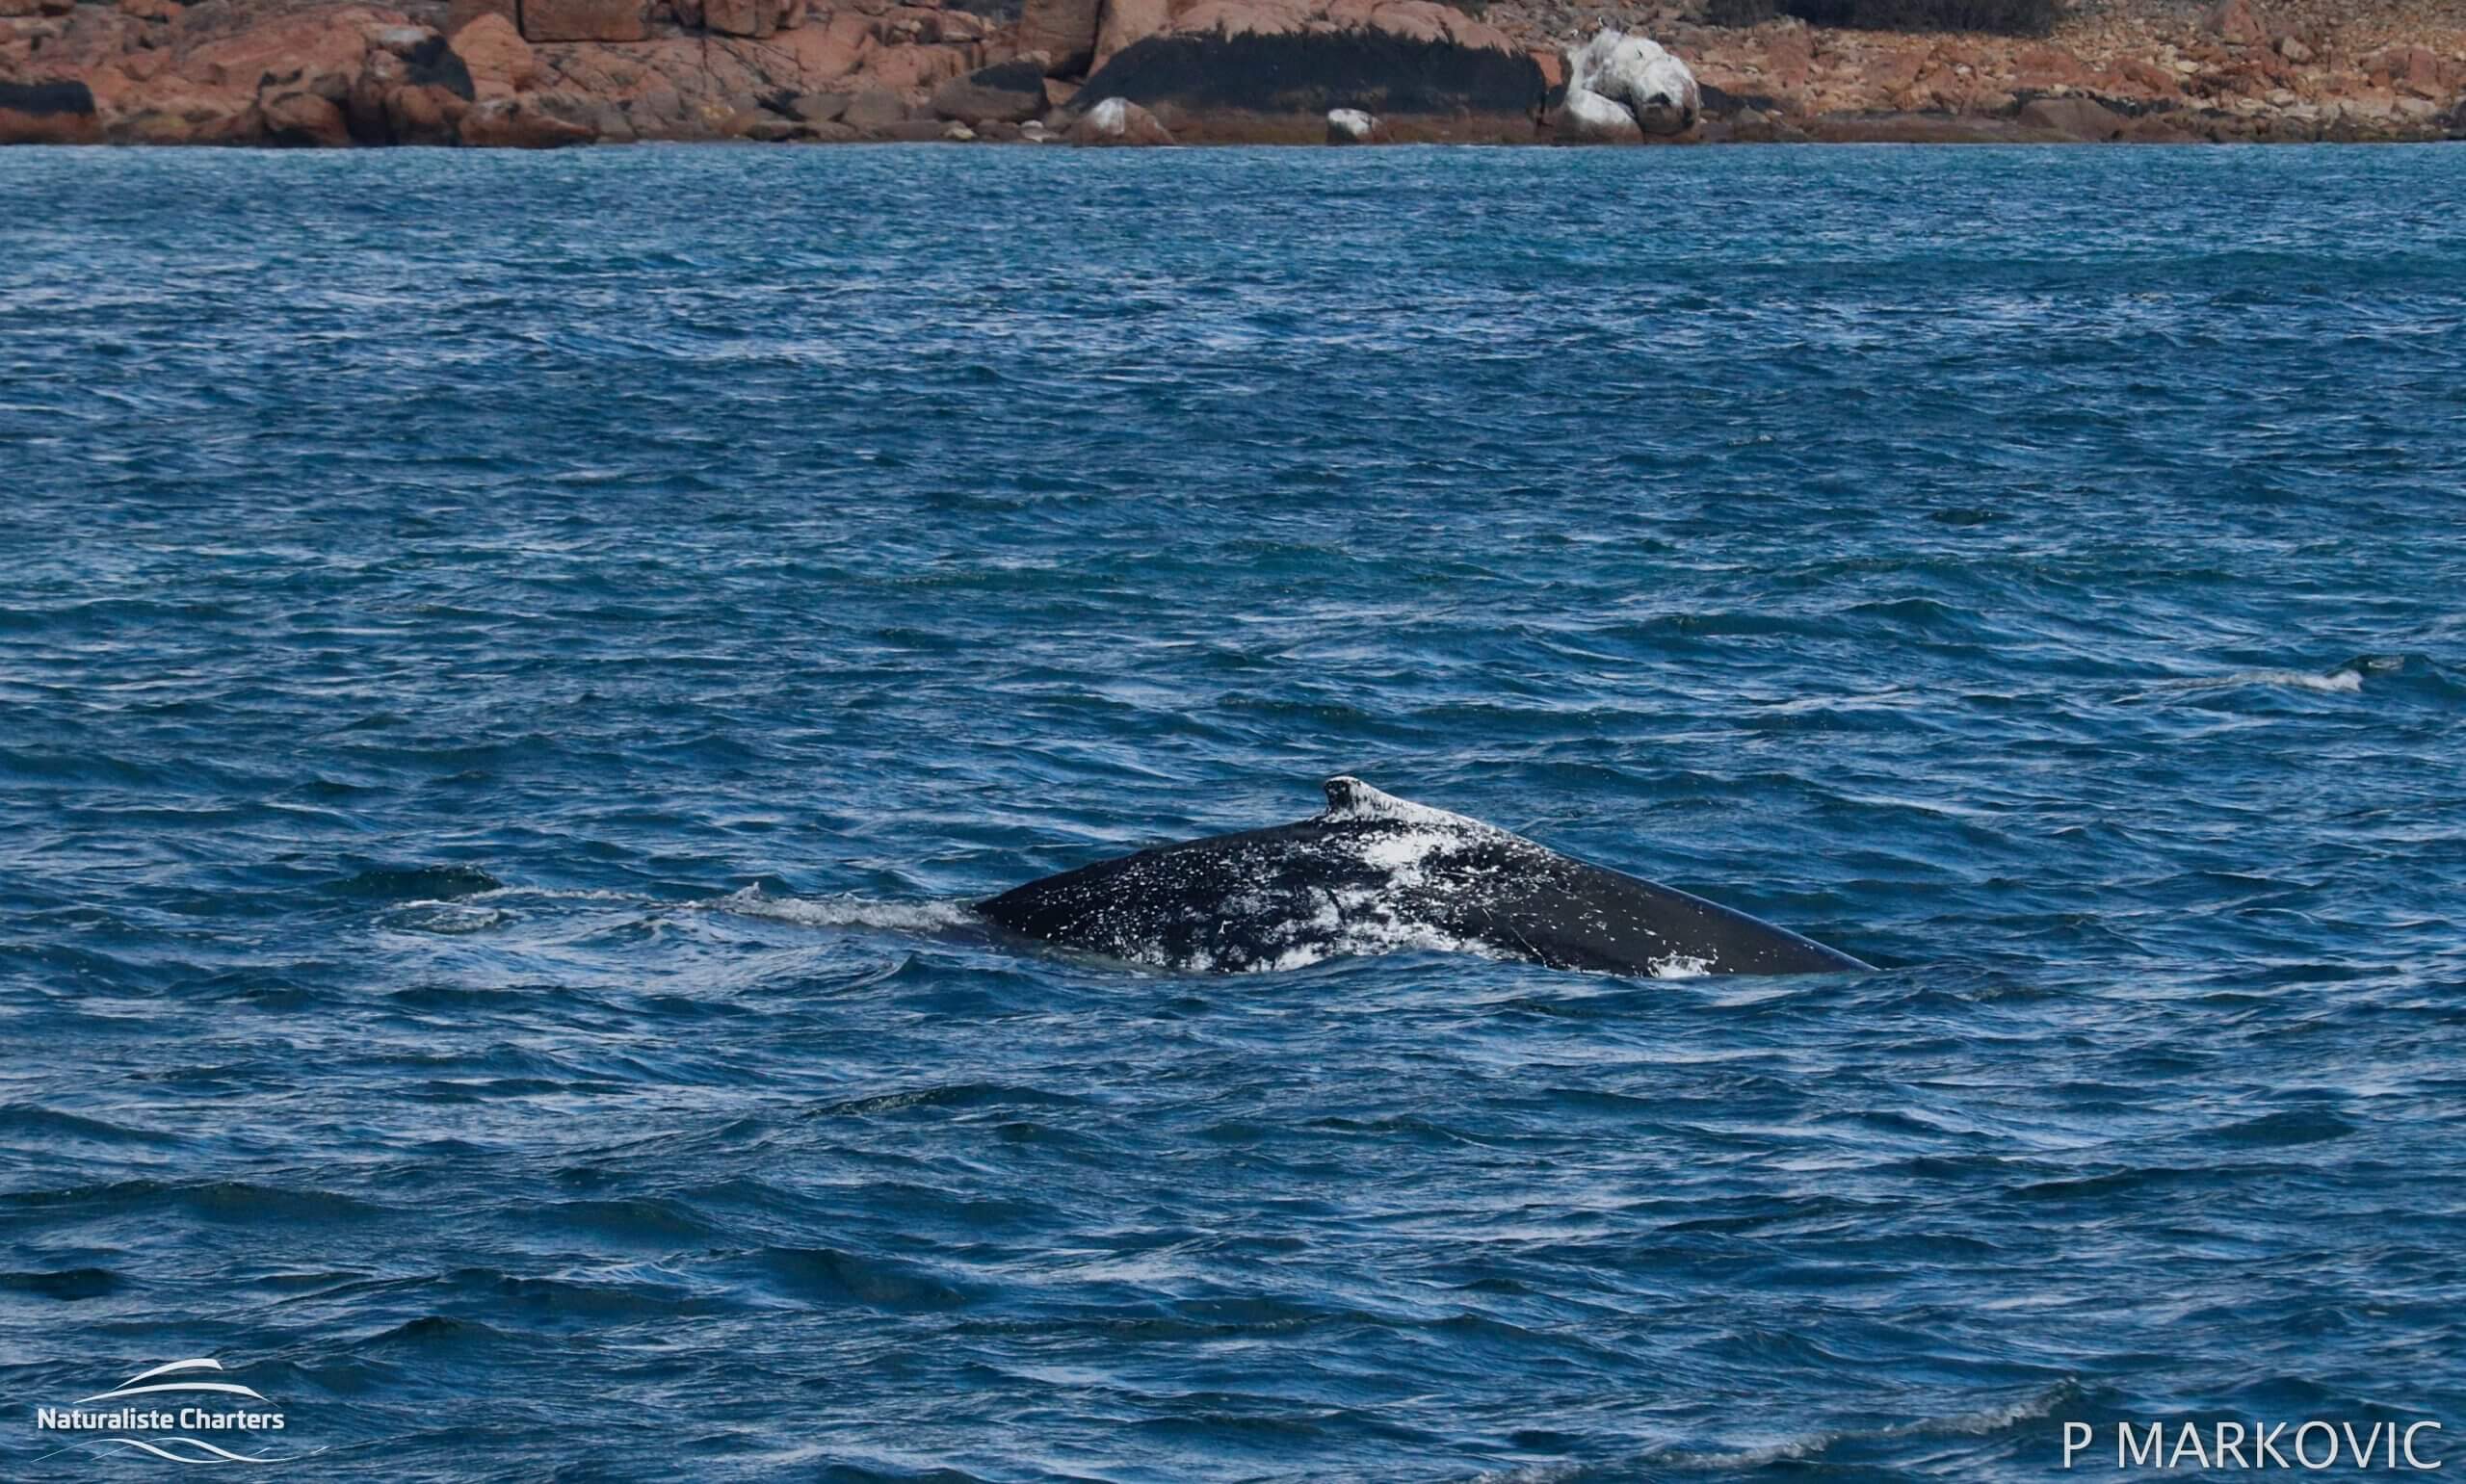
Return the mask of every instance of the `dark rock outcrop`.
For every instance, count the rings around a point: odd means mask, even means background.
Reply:
[[[27,84],[0,83],[0,143],[78,143],[98,142],[102,135],[91,88],[83,81],[57,81]]]
[[[1377,117],[1398,138],[1532,138],[1532,120],[1545,94],[1540,71],[1528,54],[1414,38],[1366,26],[1349,30],[1230,35],[1179,33],[1147,38],[1117,54],[1088,81],[1083,96],[1123,98],[1155,111],[1177,139],[1190,140],[1290,138],[1314,143],[1324,139],[1330,109],[1356,109]]]
[[[1039,117],[1047,108],[1042,68],[1035,60],[1015,60],[946,81],[934,90],[931,103],[934,112],[941,118],[976,125],[991,121],[1018,123]]]
[[[2126,128],[2126,120],[2091,98],[2075,96],[2037,98],[2021,107],[2017,120],[2026,128],[2041,130],[2074,141],[2102,142],[2118,139]]]
[[[529,41],[637,41],[646,39],[650,34],[644,0],[522,0],[519,11],[522,34]]]

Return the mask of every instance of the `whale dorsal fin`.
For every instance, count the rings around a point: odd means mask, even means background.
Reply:
[[[1328,778],[1322,784],[1329,815],[1351,815],[1377,813],[1378,805],[1390,805],[1400,801],[1351,775],[1337,775]]]
[[[1332,821],[1390,820],[1472,832],[1505,833],[1479,820],[1392,795],[1350,775],[1335,775],[1322,785],[1328,804],[1324,819]]]

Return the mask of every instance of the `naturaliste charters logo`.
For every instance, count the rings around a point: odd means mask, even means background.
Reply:
[[[81,1435],[41,1457],[86,1448],[132,1450],[176,1463],[278,1464],[311,1456],[316,1452],[269,1452],[267,1435],[285,1430],[286,1416],[255,1389],[228,1378],[221,1362],[211,1357],[171,1361],[138,1373],[114,1388],[61,1406],[38,1406],[35,1425],[44,1433]]]

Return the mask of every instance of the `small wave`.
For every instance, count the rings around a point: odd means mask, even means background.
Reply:
[[[2067,1379],[2035,1395],[2004,1405],[1877,1428],[1824,1431],[1753,1447],[1723,1451],[1663,1450],[1654,1456],[1659,1463],[1683,1467],[1729,1470],[1815,1461],[1844,1445],[1915,1438],[1988,1438],[2024,1423],[2038,1421],[2078,1407],[2085,1393],[2077,1382]]]
[[[2171,695],[2183,695],[2248,688],[2265,688],[2338,695],[2361,693],[2366,669],[2380,667],[2358,660],[2322,672],[2289,668],[2255,668],[2219,675],[2168,679],[2120,697],[2126,704]]]
[[[456,936],[486,931],[514,921],[514,914],[503,909],[472,905],[470,901],[420,900],[402,904],[388,913],[385,920],[392,925],[403,930]]]
[[[15,1292],[65,1301],[74,1301],[105,1296],[125,1287],[125,1280],[111,1269],[89,1266],[63,1270],[0,1272],[0,1292]]]

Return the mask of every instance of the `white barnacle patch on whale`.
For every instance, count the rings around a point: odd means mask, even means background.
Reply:
[[[1479,820],[1396,797],[1348,775],[1325,781],[1325,812],[1295,823],[1165,846],[1043,878],[976,904],[982,917],[1010,931],[1064,949],[1185,973],[1291,969],[1331,957],[1416,950],[1469,952],[1562,968],[1658,976],[1702,974],[1826,972],[1866,967],[1847,955],[1689,894],[1571,858]]]

